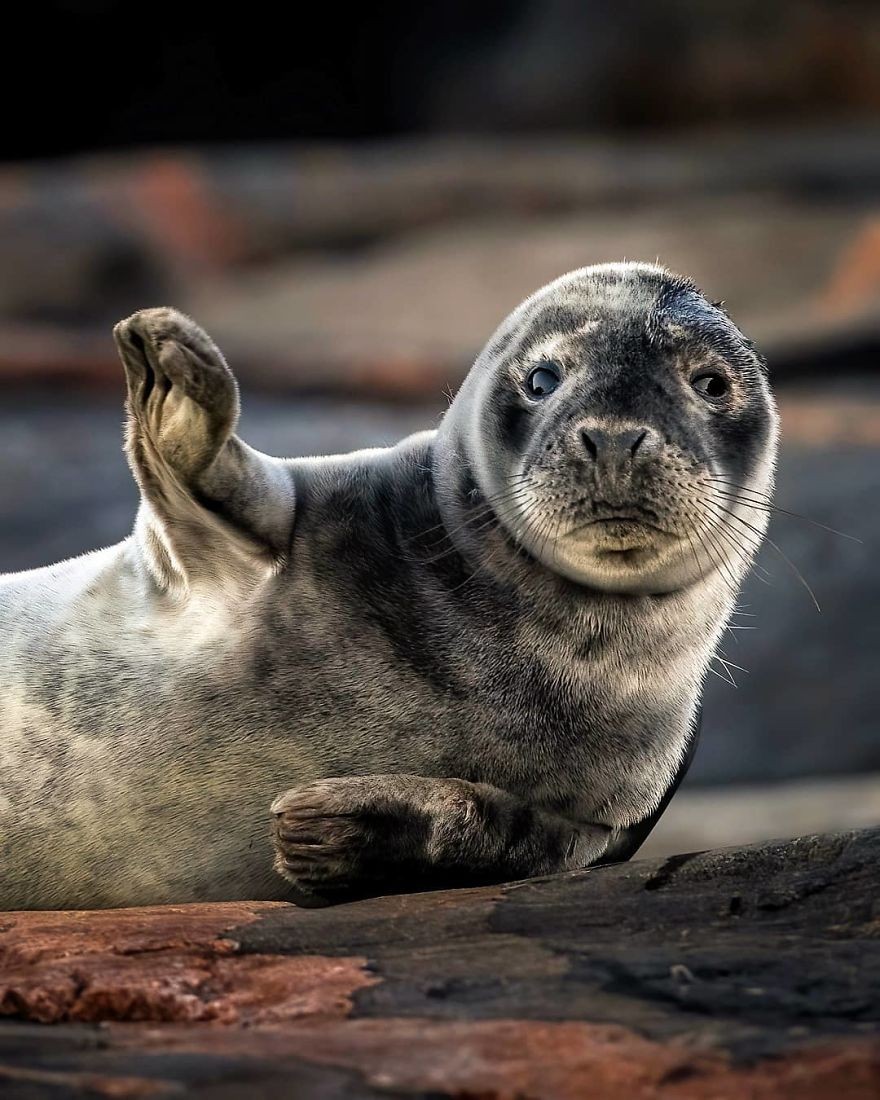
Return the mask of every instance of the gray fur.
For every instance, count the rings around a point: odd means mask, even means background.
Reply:
[[[584,268],[545,287],[510,315],[482,352],[437,432],[419,433],[388,449],[283,461],[258,454],[236,438],[238,389],[218,350],[194,323],[170,309],[143,311],[116,327],[129,387],[128,455],[143,496],[133,535],[119,545],[53,567],[0,577],[0,908],[89,907],[240,898],[331,899],[402,888],[496,880],[589,865],[658,807],[682,765],[707,668],[766,520],[766,511],[716,494],[715,474],[764,494],[771,492],[777,430],[774,406],[761,364],[734,325],[687,282],[648,264]],[[559,364],[562,386],[540,402],[523,388],[528,373],[543,357]],[[703,363],[723,372],[731,386],[726,401],[711,405],[690,386]],[[591,433],[603,442],[620,432],[615,454],[584,450]]]

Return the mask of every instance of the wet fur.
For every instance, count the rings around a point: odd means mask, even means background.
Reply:
[[[596,485],[570,448],[581,419],[652,424],[658,432],[658,463],[683,483],[707,468],[768,493],[775,459],[776,415],[760,362],[731,322],[685,281],[650,265],[610,265],[567,275],[520,306],[489,341],[437,432],[421,432],[392,448],[285,462],[258,454],[233,436],[239,403],[235,382],[215,346],[191,321],[168,309],[137,313],[116,331],[129,385],[128,453],[143,499],[133,535],[120,545],[46,569],[0,577],[0,908],[110,906],[242,897],[331,900],[388,890],[513,878],[594,863],[661,804],[686,756],[703,680],[752,552],[728,553],[722,570],[709,554],[663,566],[672,587],[623,594],[582,584],[555,561],[553,545],[527,552],[527,524],[561,494],[572,525],[595,507]],[[702,361],[723,361],[734,382],[733,403],[725,416],[708,416],[686,390],[686,372]],[[521,379],[530,364],[553,354],[567,363],[565,398],[538,410],[522,400]],[[629,482],[671,522],[686,523],[690,496],[645,467]],[[510,477],[531,477],[531,502],[498,506]],[[764,512],[742,512],[762,531]]]

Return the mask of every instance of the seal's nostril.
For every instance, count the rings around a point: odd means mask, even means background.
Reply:
[[[642,456],[639,452],[645,453],[652,450],[656,434],[647,425],[622,430],[606,429],[591,423],[578,429],[580,440],[587,453],[594,462],[615,465],[625,465]]]

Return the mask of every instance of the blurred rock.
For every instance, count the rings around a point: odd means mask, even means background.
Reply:
[[[709,6],[694,0],[658,5],[639,0],[618,0],[613,6],[598,0],[524,0],[515,16],[504,21],[499,31],[463,51],[444,51],[426,83],[423,122],[455,131],[579,130],[611,126],[682,126],[750,119],[828,117],[849,113],[866,117],[880,110],[880,13],[871,0],[832,4],[824,0],[777,0],[771,5],[741,0],[717,0]]]
[[[563,272],[592,263],[625,258],[661,259],[669,268],[690,274],[711,298],[723,298],[736,320],[772,359],[784,359],[787,372],[797,372],[798,360],[857,333],[880,344],[880,283],[867,294],[828,297],[827,286],[839,269],[839,257],[863,231],[868,210],[817,207],[767,199],[718,200],[706,198],[668,206],[566,214],[523,220],[500,216],[413,233],[355,256],[308,255],[261,271],[237,273],[234,278],[200,282],[182,302],[238,360],[274,373],[286,364],[287,376],[307,386],[311,377],[321,388],[354,386],[361,392],[433,393],[460,380],[496,326],[522,298]]]
[[[679,791],[640,851],[639,858],[653,858],[682,852],[762,842],[781,836],[841,831],[880,825],[880,773],[872,772],[865,775],[840,775],[762,784],[703,787],[690,783]]]
[[[244,377],[278,388],[432,396],[459,379],[496,325],[523,296],[562,272],[588,263],[625,258],[655,259],[694,276],[712,297],[723,297],[739,322],[788,373],[821,350],[849,343],[880,345],[880,289],[876,236],[880,205],[880,142],[876,128],[865,126],[803,132],[785,131],[653,140],[434,140],[365,145],[157,152],[0,169],[0,230],[7,245],[0,257],[0,378],[54,375],[106,379],[113,359],[108,326],[136,308],[170,301],[195,313],[229,349]]]

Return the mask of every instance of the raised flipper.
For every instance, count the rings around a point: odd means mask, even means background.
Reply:
[[[126,452],[143,498],[137,529],[150,569],[160,586],[171,589],[187,588],[201,580],[238,580],[244,585],[282,563],[288,550],[294,514],[294,485],[287,464],[251,449],[234,434],[239,415],[238,386],[216,345],[198,325],[175,309],[159,308],[140,311],[117,325],[114,333],[127,377],[129,415]]]

